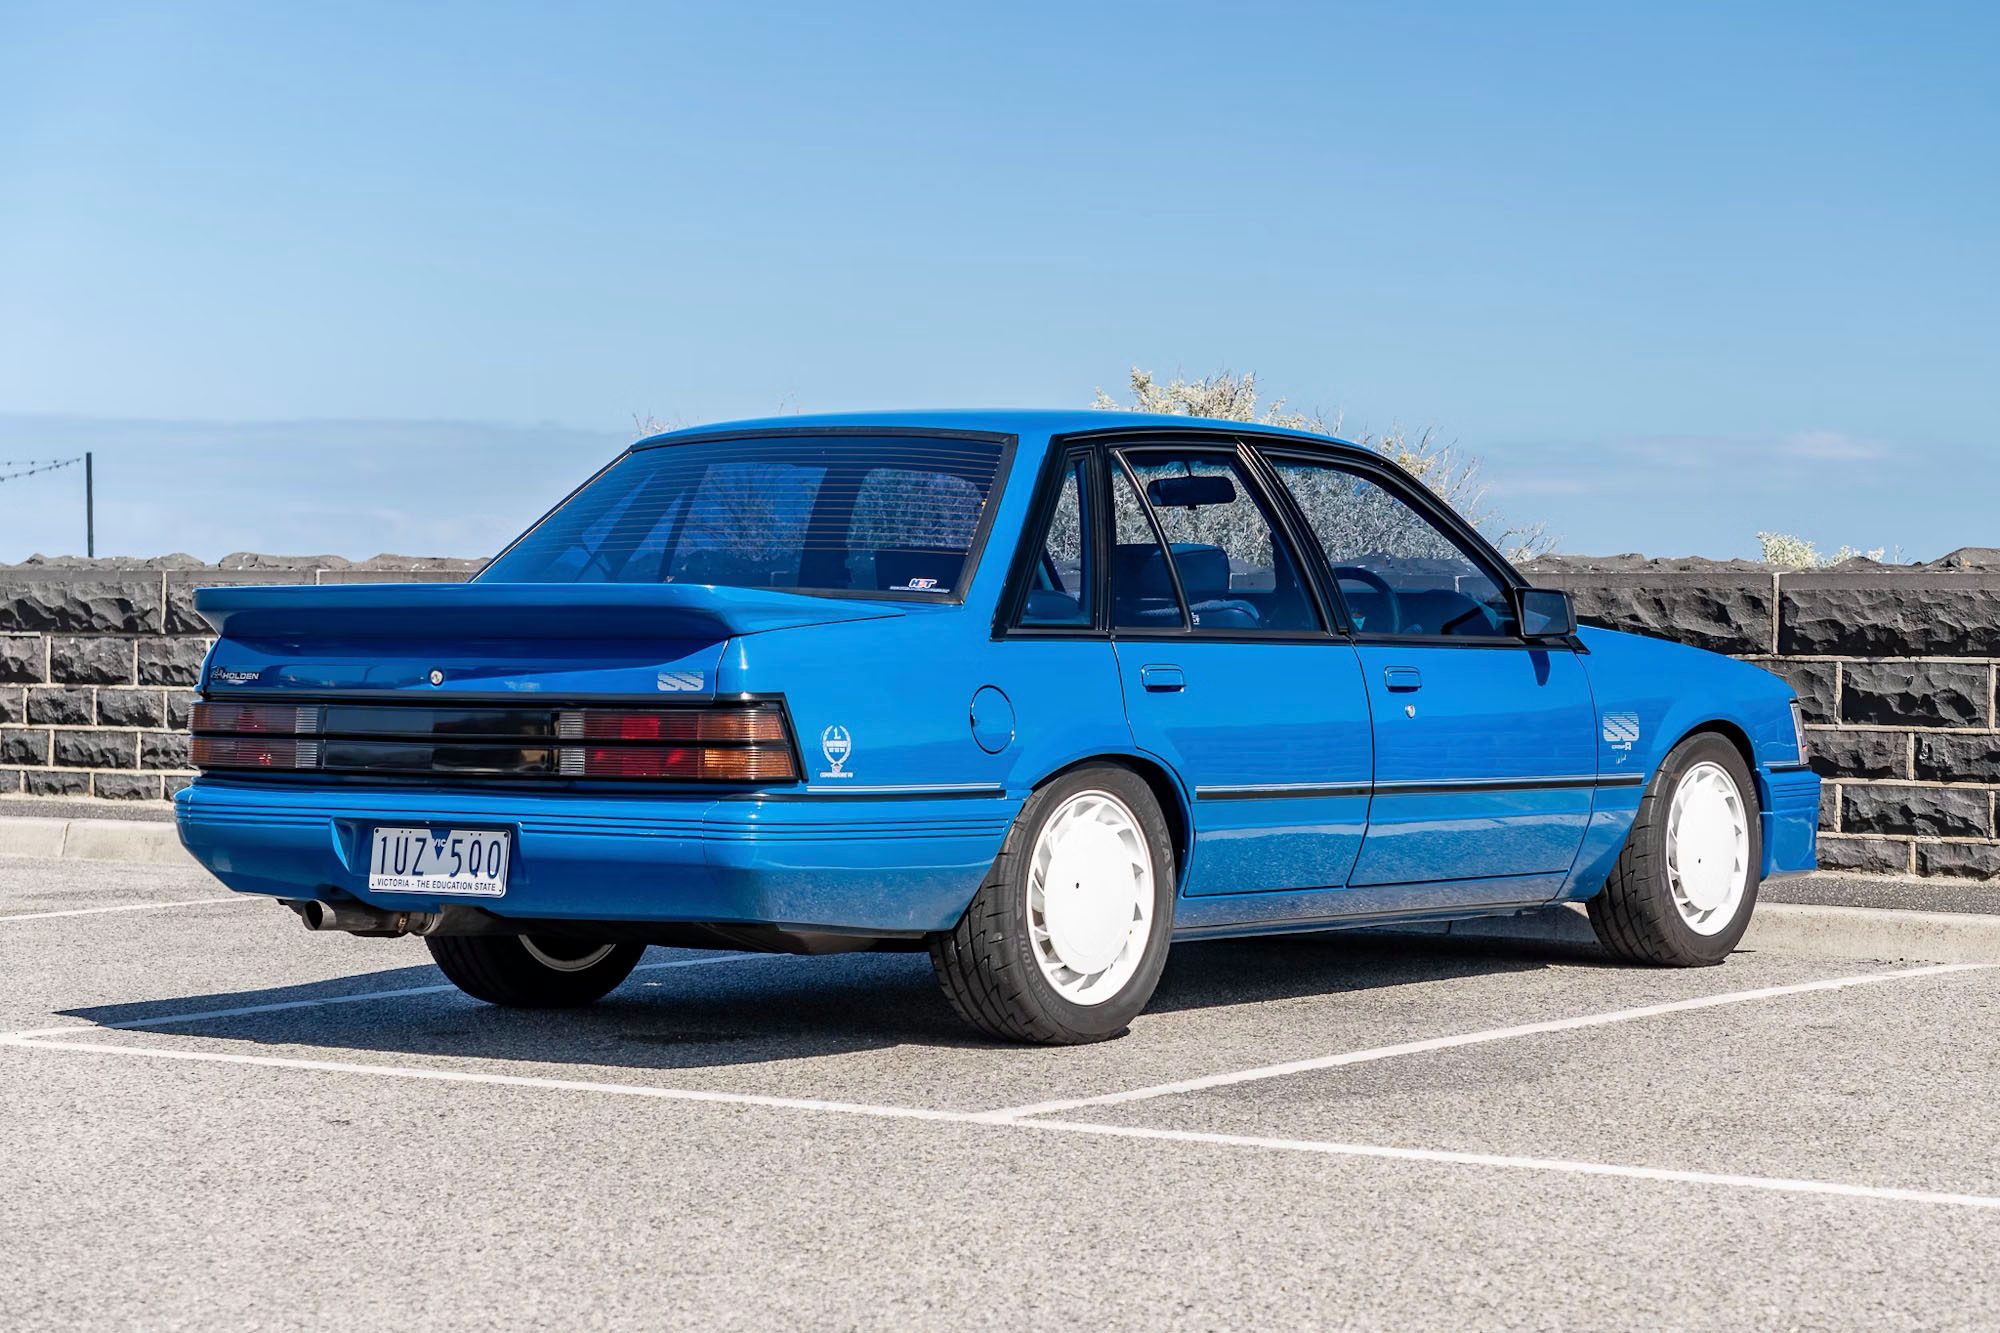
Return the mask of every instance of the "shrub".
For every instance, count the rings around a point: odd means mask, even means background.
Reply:
[[[1506,522],[1487,502],[1488,487],[1480,475],[1480,461],[1439,440],[1429,427],[1414,435],[1397,425],[1381,435],[1365,434],[1352,440],[1396,462],[1482,531],[1511,561],[1527,561],[1548,553],[1555,545],[1543,524],[1519,526]],[[1209,377],[1190,380],[1178,374],[1163,385],[1149,372],[1134,366],[1130,374],[1131,403],[1121,403],[1099,388],[1092,403],[1097,409],[1180,415],[1269,425],[1327,435],[1339,435],[1340,418],[1293,411],[1282,398],[1260,405],[1255,373],[1234,375],[1226,370]]]
[[[1825,569],[1857,557],[1879,562],[1885,559],[1886,548],[1878,548],[1862,551],[1845,544],[1829,556],[1822,556],[1813,543],[1796,535],[1772,532],[1758,532],[1764,562],[1776,568],[1799,571]]]

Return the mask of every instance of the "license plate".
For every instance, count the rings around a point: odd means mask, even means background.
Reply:
[[[436,893],[496,897],[505,895],[511,836],[503,831],[438,828],[378,827],[373,830],[368,880],[371,892]]]

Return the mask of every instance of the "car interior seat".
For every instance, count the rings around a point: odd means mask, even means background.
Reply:
[[[1172,548],[1174,564],[1196,623],[1205,628],[1257,628],[1261,620],[1253,604],[1231,596],[1229,561],[1224,549],[1208,544],[1176,543]],[[1164,556],[1156,544],[1133,544],[1114,547],[1114,587],[1118,623],[1130,625],[1177,625],[1181,615]]]

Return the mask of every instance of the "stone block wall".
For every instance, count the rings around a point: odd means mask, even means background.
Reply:
[[[1834,870],[2000,881],[2000,553],[1964,552],[1930,566],[1882,566],[1859,562],[1825,572],[1785,573],[1747,562],[1555,557],[1526,571],[1540,584],[1569,589],[1585,622],[1672,639],[1754,661],[1790,679],[1805,705],[1814,765],[1826,779],[1821,862]],[[187,782],[186,714],[209,635],[192,608],[192,590],[205,584],[461,581],[479,562],[441,559],[235,556],[211,567],[189,558],[45,562],[0,567],[0,797],[84,796],[120,800],[159,800]]]
[[[188,709],[211,635],[192,605],[193,588],[216,583],[302,583],[461,580],[480,562],[384,556],[360,563],[333,557],[284,558],[238,555],[213,566],[183,556],[150,560],[40,561],[0,568],[0,796],[148,801],[168,798],[194,775],[188,768]]]
[[[1824,572],[1780,572],[1748,563],[1551,557],[1526,571],[1539,583],[1570,590],[1584,622],[1674,639],[1750,660],[1789,679],[1802,699],[1813,766],[1825,778],[1819,859],[1826,869],[2000,883],[2000,552],[1967,551],[1927,566],[1884,566],[1861,560]]]

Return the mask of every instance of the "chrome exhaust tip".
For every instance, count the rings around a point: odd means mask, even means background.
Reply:
[[[511,934],[518,929],[473,906],[446,903],[438,912],[390,911],[354,901],[280,900],[299,917],[306,929],[317,932],[342,932],[367,936]]]
[[[284,905],[297,915],[306,929],[317,932],[342,932],[367,935],[398,936],[421,930],[433,920],[428,914],[387,911],[359,903],[314,900],[282,900]]]

